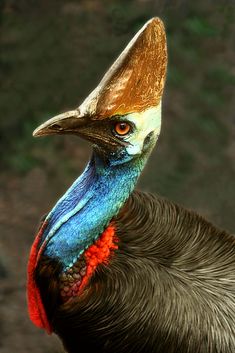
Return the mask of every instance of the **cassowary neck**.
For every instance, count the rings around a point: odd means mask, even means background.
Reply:
[[[100,236],[111,220],[118,212],[132,191],[135,185],[139,175],[145,163],[145,158],[136,159],[130,162],[121,164],[109,163],[105,163],[95,151],[91,159],[82,175],[78,178],[61,199],[57,203],[47,217],[48,224],[44,232],[43,241],[45,245],[44,254],[52,258],[59,259],[63,266],[64,270],[74,264],[82,253]]]

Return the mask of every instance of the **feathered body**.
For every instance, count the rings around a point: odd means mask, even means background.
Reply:
[[[99,265],[86,288],[78,297],[63,304],[59,298],[59,276],[62,266],[46,257],[40,261],[36,273],[38,283],[43,295],[45,305],[55,332],[61,337],[68,351],[72,353],[93,351],[106,353],[110,352],[117,353],[121,352],[188,353],[232,353],[235,349],[234,311],[235,301],[234,287],[235,283],[235,268],[234,237],[218,229],[198,215],[157,196],[134,191],[118,215],[113,220],[119,247],[115,250],[108,263]]]
[[[92,142],[94,147],[92,157],[83,174],[78,178],[43,221],[32,247],[28,269],[28,300],[30,317],[36,325],[59,335],[69,353],[80,353],[92,351],[108,353],[235,353],[235,241],[232,235],[218,229],[196,214],[157,196],[133,190],[160,133],[161,119],[161,99],[166,71],[166,45],[164,28],[160,19],[152,19],[140,30],[114,64],[97,87],[77,110],[62,114],[48,121],[35,130],[35,135],[74,133]]]

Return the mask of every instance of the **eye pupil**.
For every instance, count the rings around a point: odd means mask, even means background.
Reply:
[[[121,130],[125,130],[126,128],[126,124],[125,123],[121,123],[120,122],[119,127]]]

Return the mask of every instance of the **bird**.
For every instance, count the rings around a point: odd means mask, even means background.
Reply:
[[[214,225],[199,214],[161,196],[137,189],[136,184],[158,139],[161,128],[161,108],[167,72],[167,45],[165,27],[160,17],[153,17],[148,20],[134,36],[108,70],[98,85],[76,109],[60,114],[40,125],[34,132],[34,136],[73,134],[90,142],[92,146],[91,157],[85,169],[42,221],[36,234],[29,256],[27,274],[27,296],[29,316],[33,323],[48,333],[58,335],[68,353],[98,352],[109,353],[235,353],[235,239],[232,234]]]

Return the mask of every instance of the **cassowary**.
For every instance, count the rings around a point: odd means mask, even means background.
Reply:
[[[40,126],[34,132],[34,136],[58,134],[75,134],[91,142],[93,146],[92,156],[85,170],[57,203],[42,223],[32,247],[28,265],[28,306],[31,320],[49,333],[54,332],[60,337],[66,350],[71,353],[93,352],[114,353],[235,353],[235,242],[233,236],[217,228],[197,214],[158,196],[133,190],[159,135],[161,124],[161,102],[166,74],[167,58],[165,31],[161,20],[153,18],[144,25],[127,46],[105,75],[98,86],[77,109],[58,115]]]

